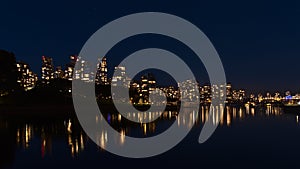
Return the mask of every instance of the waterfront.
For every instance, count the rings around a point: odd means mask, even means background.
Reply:
[[[113,168],[137,166],[144,168],[152,168],[156,166],[163,165],[170,167],[193,167],[197,166],[207,168],[229,167],[234,168],[284,168],[294,165],[298,158],[300,135],[300,125],[297,115],[293,114],[285,114],[281,107],[266,106],[264,107],[232,107],[226,106],[223,113],[220,113],[220,124],[213,136],[205,144],[199,144],[198,139],[200,131],[207,117],[208,109],[202,108],[199,112],[190,110],[185,108],[183,113],[187,114],[184,119],[178,119],[178,125],[192,129],[186,138],[173,149],[159,156],[143,159],[130,159],[116,156],[107,152],[100,148],[87,137],[83,131],[75,118],[67,117],[53,120],[47,119],[42,119],[10,117],[0,117],[1,151],[1,167],[8,168],[35,168],[39,167],[48,168],[56,167],[89,168],[96,166],[107,168]],[[124,118],[115,113],[105,113],[106,120],[118,131],[122,134],[137,137],[149,137],[162,132],[166,129],[174,122],[177,117],[177,112],[171,111],[167,111],[157,120],[151,123],[143,124],[123,122]],[[99,138],[100,144],[105,144],[107,141],[106,133],[100,133]],[[121,138],[115,141],[121,144],[127,141]],[[97,120],[100,122],[105,119],[99,118]],[[134,116],[128,112],[127,116]],[[196,119],[195,125],[191,122]],[[151,118],[151,114],[146,117]],[[135,116],[141,116],[137,114]]]

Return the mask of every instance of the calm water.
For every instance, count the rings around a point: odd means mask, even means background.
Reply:
[[[269,106],[264,108],[234,107],[226,107],[224,112],[221,113],[220,120],[220,124],[213,136],[204,145],[197,142],[202,126],[208,116],[208,110],[204,107],[198,112],[185,109],[183,113],[189,114],[183,119],[178,119],[177,125],[181,125],[192,129],[186,138],[173,149],[159,156],[143,159],[132,159],[120,157],[107,152],[100,148],[87,137],[81,128],[76,118],[47,119],[33,119],[4,117],[0,117],[1,151],[0,167],[5,168],[64,168],[68,167],[73,168],[127,168],[131,167],[136,168],[151,168],[164,166],[178,168],[186,167],[195,168],[266,168],[285,168],[297,165],[300,157],[300,123],[297,116],[292,114],[285,114],[280,107],[275,107]],[[152,123],[143,124],[131,123],[126,122],[123,117],[115,113],[109,113],[105,114],[105,119],[97,118],[98,121],[107,120],[117,130],[122,134],[137,137],[147,137],[155,135],[162,132],[166,129],[174,122],[177,117],[177,112],[169,111],[164,113],[159,119]],[[105,145],[107,141],[106,132],[99,134],[99,144]],[[143,115],[128,113],[127,116],[137,116],[138,119]],[[122,144],[127,141],[122,138],[116,142]],[[152,118],[149,114],[144,118]],[[193,120],[197,121],[193,126]]]

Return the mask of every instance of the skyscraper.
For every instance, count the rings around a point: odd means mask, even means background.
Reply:
[[[83,59],[79,56],[77,56],[77,60],[76,61],[78,65],[77,64],[77,69],[74,68],[73,71],[74,75],[73,76],[73,80],[80,80],[86,82],[93,82],[95,75],[95,74],[94,70],[91,70],[91,64],[87,61]]]
[[[141,86],[140,84],[141,90],[140,88],[141,93],[140,93],[142,97],[143,103],[148,103],[149,101],[149,85],[148,76],[145,75],[141,77]]]
[[[48,84],[50,80],[54,78],[54,69],[53,62],[52,58],[44,56],[42,56],[42,82]]]
[[[110,85],[115,86],[129,87],[129,82],[131,82],[127,80],[129,79],[126,77],[126,70],[124,66],[118,66],[114,68],[116,69],[115,70],[114,75],[112,79],[112,84]]]
[[[64,71],[63,71],[61,66],[57,66],[54,73],[54,78],[55,78],[58,79],[56,78],[63,79],[64,77]]]
[[[26,63],[22,62],[18,62],[16,63],[18,75],[17,77],[18,77],[17,81],[21,88],[26,91],[33,89],[36,84],[36,83],[38,79],[36,74],[31,71],[29,65]]]
[[[98,65],[98,67],[95,82],[96,80],[96,84],[106,85],[110,84],[108,83],[107,72],[107,60],[105,56],[104,56]]]
[[[148,77],[149,91],[150,93],[155,90],[156,86],[156,81],[154,75],[152,73],[148,73]]]
[[[182,90],[181,93],[181,98],[182,100],[191,101],[197,101],[199,98],[200,97],[198,93],[197,95],[197,90],[200,90],[198,89],[198,85],[197,81],[193,80],[187,80],[183,81],[179,83],[178,84],[178,85],[181,89]]]
[[[227,100],[232,100],[232,87],[231,83],[227,83],[226,88],[226,96]]]
[[[70,64],[69,62],[66,66],[65,73],[65,78],[69,80],[72,80],[73,79],[73,75],[74,69],[78,56],[76,55],[71,55],[70,58]]]

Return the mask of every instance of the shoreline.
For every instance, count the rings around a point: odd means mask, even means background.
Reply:
[[[21,117],[44,118],[61,118],[72,117],[76,116],[75,110],[73,104],[35,104],[25,105],[5,104],[0,104],[0,117],[17,117],[17,118]],[[113,104],[102,104],[100,103],[99,109],[103,112],[117,112],[117,111]],[[165,110],[166,111],[175,111],[179,110],[180,106],[167,106]],[[226,106],[237,107],[242,107],[245,105],[241,104],[226,104]],[[139,106],[140,111],[144,111],[148,110],[149,106]],[[201,109],[201,106],[210,107],[210,104],[200,104],[199,109]],[[258,105],[254,107],[261,107],[259,106],[265,107],[262,105]],[[188,108],[190,107],[186,107],[184,108]]]

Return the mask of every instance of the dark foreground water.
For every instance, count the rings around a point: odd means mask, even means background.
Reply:
[[[158,156],[142,159],[133,159],[120,157],[107,152],[100,148],[87,137],[75,118],[68,117],[60,118],[48,118],[4,117],[0,117],[0,164],[1,168],[112,168],[154,168],[158,167],[177,168],[288,168],[300,166],[299,160],[300,156],[300,121],[298,124],[298,116],[293,114],[285,114],[281,108],[268,106],[268,107],[253,108],[245,107],[226,107],[224,112],[221,115],[221,121],[216,131],[210,139],[202,145],[198,143],[199,134],[206,119],[208,111],[203,108],[200,112],[190,111],[185,108],[184,113],[190,114],[184,119],[179,119],[178,125],[182,125],[193,129],[186,138],[179,144],[171,150]],[[160,119],[152,123],[144,124],[133,124],[129,123],[118,125],[124,120],[117,114],[108,112],[105,116],[106,120],[110,123],[121,133],[132,136],[139,137],[146,137],[155,135],[162,132],[173,123],[177,116],[177,112],[164,112]],[[100,144],[105,146],[107,139],[106,133],[101,133],[99,137]],[[119,139],[119,145],[127,141],[123,139]],[[197,121],[193,126],[193,119]]]

